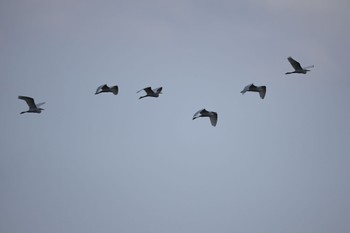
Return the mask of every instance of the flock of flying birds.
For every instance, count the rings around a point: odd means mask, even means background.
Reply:
[[[21,112],[20,114],[27,113],[40,113],[44,109],[40,107],[46,102],[36,104],[33,98],[25,96],[18,96],[19,99],[26,101],[27,105],[29,106],[29,110]],[[195,113],[192,119],[196,119],[200,117],[209,117],[211,124],[215,127],[218,120],[218,116],[217,112],[212,111],[208,111],[205,109],[201,109]],[[302,74],[306,74],[309,70],[309,68],[313,68],[314,65],[306,67],[301,67],[300,63],[295,60],[291,57],[288,57],[288,60],[294,69],[294,71],[289,72],[285,73],[286,75],[296,73]],[[250,84],[245,86],[241,93],[243,94],[246,92],[258,92],[261,99],[265,99],[266,90],[266,86],[255,86],[254,84]],[[141,99],[147,97],[159,97],[160,94],[162,94],[162,87],[160,87],[153,89],[151,87],[147,87],[138,91],[136,93],[143,91],[147,94],[138,98]],[[117,96],[119,90],[118,86],[112,86],[110,87],[105,84],[98,87],[95,94],[106,93],[110,92]]]

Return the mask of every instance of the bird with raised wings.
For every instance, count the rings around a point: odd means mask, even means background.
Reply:
[[[314,65],[306,67],[303,68],[299,62],[295,60],[291,57],[288,57],[288,60],[290,64],[291,64],[294,69],[294,71],[284,73],[287,75],[287,74],[291,74],[296,73],[305,74],[310,71],[309,68],[313,68],[314,66]]]
[[[115,95],[117,95],[119,90],[117,85],[113,86],[110,87],[105,84],[104,84],[100,86],[99,86],[96,91],[95,94],[96,95],[101,93],[105,93],[110,92],[114,94]]]
[[[141,99],[147,97],[159,97],[160,94],[162,94],[162,87],[160,87],[153,89],[151,87],[147,87],[143,89],[142,89],[136,92],[139,93],[141,91],[145,91],[146,93],[147,94],[138,98]]]
[[[35,102],[33,98],[25,96],[18,96],[18,100],[19,99],[26,101],[27,105],[29,106],[29,110],[21,112],[20,114],[27,113],[41,113],[42,110],[45,110],[39,107],[45,103],[46,102],[38,103],[40,104],[35,104]]]
[[[211,124],[215,127],[217,123],[218,118],[218,114],[217,113],[212,111],[207,111],[206,109],[202,109],[198,111],[194,114],[192,121],[193,120],[194,120],[200,117],[209,117],[210,119]]]
[[[242,95],[246,92],[248,91],[253,92],[258,92],[259,94],[261,99],[264,99],[265,98],[266,90],[266,86],[256,86],[252,83],[253,84],[250,84],[244,87],[245,88],[241,91]]]

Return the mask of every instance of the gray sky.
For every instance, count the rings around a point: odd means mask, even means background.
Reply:
[[[0,232],[67,233],[159,233],[212,233],[327,233],[331,232],[346,233],[350,231],[350,160],[349,155],[350,117],[348,88],[350,84],[348,72],[350,31],[349,0],[292,0],[204,1],[184,0],[174,1],[10,0],[2,0],[0,4],[0,105],[2,110],[0,125]],[[46,101],[44,113],[19,115],[28,108],[23,101],[17,99],[18,94],[32,96],[39,102]],[[314,64],[315,68],[306,75],[283,75],[292,69],[287,59],[290,55],[305,66]],[[208,119],[192,120],[193,113],[204,107],[219,114],[218,127],[212,127]],[[162,97],[139,99],[136,91],[147,86],[164,86]],[[256,93],[239,94],[244,86],[251,83],[267,86],[266,98],[262,101]],[[103,83],[119,86],[120,92],[116,97],[111,94],[94,95],[96,88]]]

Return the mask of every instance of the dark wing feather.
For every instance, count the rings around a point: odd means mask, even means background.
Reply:
[[[102,86],[101,89],[104,91],[109,91],[109,88],[106,84]]]
[[[264,99],[266,92],[266,86],[262,86],[260,87],[261,89],[259,92],[259,96],[260,94],[261,99]]]
[[[162,87],[157,87],[159,88],[156,88],[152,90],[154,93],[159,93],[157,94],[161,93],[162,89]]]
[[[251,87],[253,84],[248,84],[250,85],[245,86],[243,90],[240,92],[243,94],[248,91],[249,91]]]
[[[209,113],[210,112],[205,109],[202,109],[200,112],[201,115],[208,115]]]
[[[200,109],[202,110],[199,110],[194,114],[193,119],[200,117],[202,115],[204,114],[202,113],[208,113],[208,111],[204,109]]]
[[[211,116],[210,114],[210,119],[212,126],[214,126],[215,127],[217,123],[218,117],[217,113],[216,112],[212,112]]]
[[[148,93],[147,90],[149,91],[150,89],[152,91],[151,87],[147,87],[143,89],[142,89],[136,92],[139,93],[141,91],[146,91],[144,92]]]
[[[292,66],[295,70],[302,70],[302,68],[299,62],[298,62],[291,57],[288,57],[288,60]]]
[[[101,91],[106,89],[107,88],[109,87],[105,84],[104,84],[100,86],[96,89],[96,90],[95,94],[99,93],[100,89]]]
[[[36,106],[33,98],[25,96],[18,96],[19,99],[26,101],[26,102],[30,109],[31,108],[36,108]]]
[[[116,95],[118,94],[119,89],[117,85],[115,86],[114,86],[110,88],[113,94]]]
[[[152,91],[151,87],[148,87],[143,90],[149,95],[151,95],[155,94],[153,90]]]

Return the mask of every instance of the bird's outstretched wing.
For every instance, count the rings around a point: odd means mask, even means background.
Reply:
[[[36,104],[37,107],[39,107],[43,105],[44,104],[46,103],[44,102]]]
[[[205,109],[200,109],[202,110],[199,110],[194,114],[193,119],[195,119],[206,113],[207,113],[209,112]]]
[[[119,89],[117,85],[115,86],[114,86],[110,88],[113,94],[116,95],[118,94]]]
[[[314,65],[310,65],[312,66],[303,67],[303,69],[315,68],[314,67]]]
[[[33,98],[25,96],[18,96],[18,100],[19,99],[26,101],[27,105],[30,107],[28,108],[36,108],[36,106]]]
[[[291,57],[288,57],[288,60],[292,66],[295,70],[303,70],[299,62],[298,62]]]
[[[210,114],[210,119],[212,126],[214,126],[215,127],[217,123],[218,117],[217,113],[216,112],[212,112],[211,116]]]
[[[100,91],[108,89],[108,86],[106,84],[102,84],[104,85],[99,86],[96,91],[95,94],[98,94]]]
[[[160,93],[162,91],[162,87],[159,87],[152,90],[154,93]]]
[[[254,84],[250,84],[246,86],[245,86],[243,90],[240,92],[243,94],[248,91],[249,91],[250,87]]]
[[[259,96],[260,94],[261,99],[264,99],[266,92],[266,86],[262,86],[260,87],[261,89],[259,92]]]
[[[136,92],[137,93],[142,92],[140,91],[145,91],[147,94],[147,90],[152,90],[151,87],[147,87],[145,88],[144,88]]]
[[[152,91],[151,87],[147,87],[143,89],[142,89],[136,92],[138,93],[143,90],[148,94],[150,95],[154,94],[153,89]]]

